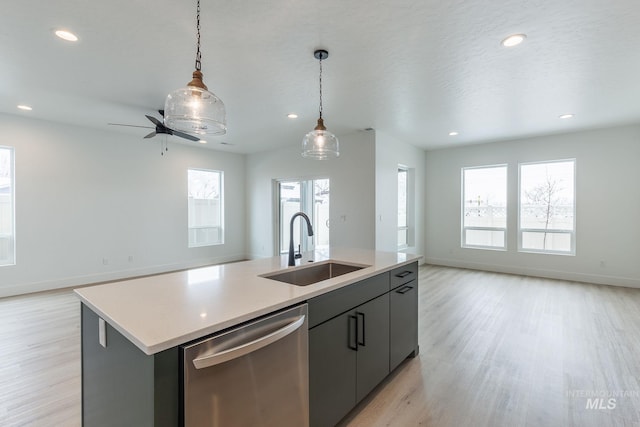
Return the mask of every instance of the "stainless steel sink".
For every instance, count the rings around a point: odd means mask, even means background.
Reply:
[[[284,270],[266,274],[259,276],[266,278],[299,286],[307,286],[325,280],[339,276],[368,267],[364,265],[349,264],[333,261],[328,261],[320,263]]]

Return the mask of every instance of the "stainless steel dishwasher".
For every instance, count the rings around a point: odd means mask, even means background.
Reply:
[[[303,304],[189,345],[181,346],[181,361],[183,368],[182,394],[183,398],[181,410],[185,427],[234,427],[285,426],[300,427],[309,426],[308,377],[308,343],[307,304]]]

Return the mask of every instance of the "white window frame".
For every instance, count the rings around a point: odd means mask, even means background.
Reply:
[[[187,206],[187,214],[188,218],[187,222],[188,234],[188,247],[192,248],[223,245],[225,240],[224,192],[224,172],[219,170],[206,169],[202,168],[188,168],[187,173],[187,190],[188,190],[189,181],[188,177],[190,171],[197,171],[219,174],[219,187],[218,191],[219,195],[219,214],[220,224],[212,227],[204,226],[190,226],[189,223],[190,210],[188,201]],[[219,241],[209,241],[199,242],[192,238],[192,234],[198,229],[217,229],[220,237]],[[187,192],[187,197],[189,200],[188,191]]]
[[[329,204],[331,203],[330,196],[331,181],[329,177],[323,176],[306,178],[277,179],[273,180],[274,189],[273,194],[274,198],[273,202],[275,219],[274,242],[274,252],[277,254],[284,254],[288,253],[289,247],[289,241],[283,242],[283,227],[287,227],[288,232],[290,218],[282,218],[281,193],[281,183],[296,182],[300,184],[300,211],[307,213],[314,229],[314,236],[308,237],[306,226],[301,219],[295,221],[298,223],[293,225],[299,229],[299,235],[305,237],[299,242],[294,242],[294,244],[299,244],[302,252],[315,250],[316,246],[316,240],[319,227],[318,220],[316,217],[315,182],[321,180],[329,180]],[[297,245],[294,251],[298,251]]]
[[[0,235],[0,238],[8,240],[9,255],[7,259],[5,260],[0,259],[0,267],[16,265],[16,226],[15,203],[16,186],[15,183],[15,151],[14,147],[4,146],[0,146],[0,149],[8,150],[10,154],[9,161],[9,167],[10,171],[9,180],[11,191],[9,198],[10,202],[10,226],[11,230],[9,235]]]
[[[461,229],[461,248],[501,251],[508,251],[508,175],[508,164],[495,164],[493,165],[486,165],[467,167],[461,167],[461,219],[460,223]],[[505,168],[505,193],[506,197],[505,202],[505,227],[491,227],[465,226],[465,170],[501,168]],[[466,243],[466,234],[468,230],[479,231],[502,231],[504,234],[504,246],[473,245]]]
[[[576,252],[576,201],[577,197],[576,188],[576,175],[577,163],[575,158],[541,161],[518,163],[518,235],[517,239],[518,243],[518,252],[557,255],[575,256]],[[522,166],[555,163],[565,163],[568,162],[573,162],[573,229],[569,230],[557,229],[549,230],[533,228],[521,228],[521,201],[522,194],[521,183],[521,172]],[[554,234],[569,234],[571,239],[569,251],[558,251],[554,250],[522,248],[523,233],[532,232]]]
[[[397,233],[404,232],[405,234],[405,243],[401,244],[398,238],[398,250],[406,249],[409,247],[410,237],[410,229],[409,225],[410,217],[410,208],[409,210],[410,202],[410,179],[409,168],[403,165],[398,165],[397,172],[399,178],[400,171],[406,173],[405,184],[405,191],[406,195],[405,202],[405,225],[401,226],[398,222],[398,227]],[[398,195],[398,215],[399,217],[400,205],[400,201]]]

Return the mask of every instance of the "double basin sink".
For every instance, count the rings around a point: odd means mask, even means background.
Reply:
[[[266,274],[259,276],[266,278],[298,286],[306,286],[336,277],[359,270],[370,266],[351,264],[330,260],[311,265],[282,270]]]

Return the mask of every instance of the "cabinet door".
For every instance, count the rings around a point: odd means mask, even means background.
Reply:
[[[357,354],[357,375],[356,398],[358,402],[363,398],[389,374],[389,294],[387,293],[376,298],[356,308],[358,349]]]
[[[351,410],[356,402],[355,390],[356,386],[356,318],[353,312],[347,312],[309,330],[309,375],[310,427],[316,427],[333,426]]]
[[[106,323],[106,348],[99,343],[98,330],[99,316],[84,304],[81,304],[82,388],[82,425],[86,427],[139,426],[172,427],[179,424],[179,359],[178,348],[174,347],[151,356],[145,354],[119,332]]]
[[[414,280],[410,282],[398,287],[390,292],[390,370],[394,369],[407,357],[416,351],[418,345],[417,341],[418,315],[418,281]]]

